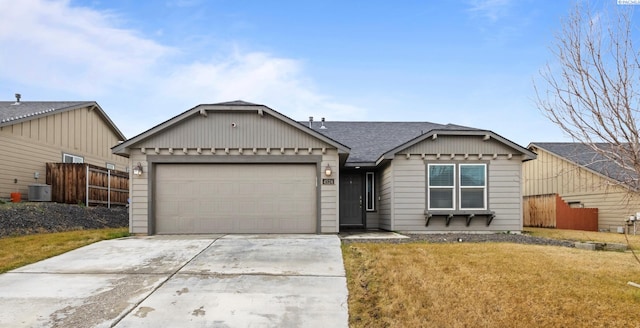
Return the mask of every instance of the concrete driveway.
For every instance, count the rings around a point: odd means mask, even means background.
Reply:
[[[338,236],[329,235],[209,235],[205,236],[164,236],[136,237],[100,242],[0,275],[0,327],[275,327],[348,327],[348,321],[346,280]]]

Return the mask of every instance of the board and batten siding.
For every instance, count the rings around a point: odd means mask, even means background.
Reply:
[[[499,141],[493,139],[483,140],[483,136],[456,136],[438,135],[435,139],[429,138],[406,149],[400,152],[404,154],[440,154],[444,156],[452,154],[483,154],[485,155],[518,153]]]
[[[11,192],[21,192],[25,200],[28,192],[28,185],[35,183],[34,172],[39,172],[40,177],[36,183],[45,183],[46,162],[62,162],[63,153],[84,157],[84,163],[105,167],[107,163],[114,164],[117,170],[125,171],[128,164],[127,158],[113,154],[110,148],[118,143],[118,136],[99,115],[96,110],[85,108],[80,108],[29,120],[0,128],[0,155],[3,159],[3,168],[0,172],[0,197],[8,198]],[[19,181],[16,185],[14,178]]]
[[[254,113],[240,112],[219,112],[206,115],[208,116],[195,115],[186,119],[176,126],[169,127],[163,133],[150,137],[134,146],[140,148],[153,148],[159,145],[163,147],[182,148],[182,147],[193,148],[197,147],[208,148],[214,147],[251,149],[256,148],[268,148],[278,149],[282,148],[309,147],[317,148],[328,147],[326,143],[270,115],[261,116]]]
[[[604,177],[548,152],[543,149],[534,149],[538,155],[537,159],[525,162],[523,166],[524,185],[523,196],[530,196],[548,194],[557,194],[566,202],[578,203],[582,206],[588,208],[598,208],[598,229],[607,231],[616,232],[619,227],[624,227],[624,220],[640,211],[640,193],[631,193],[625,188],[618,185]]]

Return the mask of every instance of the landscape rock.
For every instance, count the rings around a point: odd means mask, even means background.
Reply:
[[[15,236],[49,232],[58,232],[83,229],[96,229],[124,227],[128,227],[128,208],[120,206],[108,208],[105,206],[93,207],[45,202],[41,203],[29,202],[15,203],[0,204],[0,237]]]

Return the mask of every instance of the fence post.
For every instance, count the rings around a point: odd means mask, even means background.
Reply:
[[[110,184],[111,180],[110,169],[107,170],[108,176],[108,204],[108,208],[110,208],[110,195],[111,191]]]
[[[86,170],[86,175],[85,179],[86,183],[86,199],[85,206],[89,206],[89,179],[90,181],[89,173],[90,173],[88,164],[85,164]]]

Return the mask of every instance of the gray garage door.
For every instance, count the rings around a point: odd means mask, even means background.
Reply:
[[[156,166],[155,185],[155,229],[158,234],[238,233],[316,233],[316,165],[303,164],[160,164]]]

